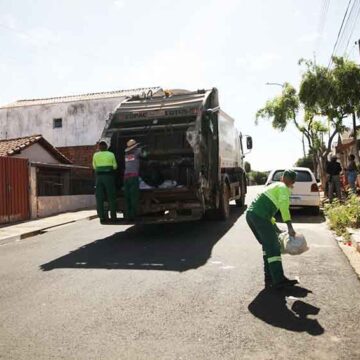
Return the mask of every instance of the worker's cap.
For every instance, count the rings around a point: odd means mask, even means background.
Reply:
[[[130,139],[127,143],[127,146],[126,151],[130,151],[135,148],[139,145],[134,139]]]
[[[105,140],[101,140],[100,142],[99,140],[99,145],[103,145],[108,146],[107,142]]]
[[[293,170],[292,170],[289,169],[284,171],[283,176],[284,177],[294,182],[295,182],[296,178],[296,172]]]

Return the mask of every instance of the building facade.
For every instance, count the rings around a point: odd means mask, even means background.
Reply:
[[[91,157],[95,149],[95,144],[99,140],[109,114],[126,98],[132,96],[158,92],[160,87],[144,88],[69,96],[40,99],[20,100],[10,104],[0,107],[0,139],[6,139],[24,137],[34,134],[41,134],[74,163],[89,166],[91,162]]]

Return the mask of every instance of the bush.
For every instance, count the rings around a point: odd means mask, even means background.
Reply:
[[[256,171],[252,171],[249,173],[249,177],[251,181],[251,183],[253,183],[257,185],[261,185],[265,184],[266,180],[267,180],[268,174],[267,172]]]
[[[349,240],[350,236],[347,230],[348,227],[356,228],[360,228],[360,201],[358,197],[353,195],[343,204],[336,200],[331,204],[325,205],[325,213],[329,220],[330,224],[330,228],[335,231],[337,235],[342,235],[347,240]]]
[[[303,167],[310,168],[313,172],[314,170],[313,161],[311,156],[309,155],[306,156],[297,160],[297,162],[295,164],[296,167]]]

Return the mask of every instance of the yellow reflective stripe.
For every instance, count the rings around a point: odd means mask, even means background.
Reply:
[[[267,260],[269,264],[275,262],[280,261],[280,262],[282,261],[281,256],[273,256],[275,257],[271,257],[267,259]]]

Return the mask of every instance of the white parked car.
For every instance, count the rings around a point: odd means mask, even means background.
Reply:
[[[312,171],[308,168],[295,167],[290,169],[295,171],[297,175],[296,177],[296,181],[292,190],[292,194],[290,200],[291,207],[305,207],[311,209],[313,214],[319,214],[320,206],[320,195],[319,190],[316,179]],[[282,175],[285,169],[276,169],[271,171],[269,175],[265,185],[267,186],[274,182],[280,181]]]

